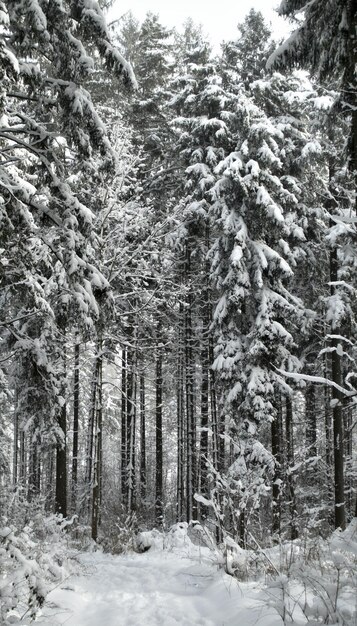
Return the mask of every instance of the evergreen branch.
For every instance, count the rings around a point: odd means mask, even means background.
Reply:
[[[351,391],[339,385],[334,381],[324,377],[317,376],[297,373],[295,372],[288,372],[276,367],[272,364],[270,365],[283,376],[289,378],[302,381],[315,383],[329,386],[334,388],[345,396],[353,398],[357,395],[357,391],[355,390]]]

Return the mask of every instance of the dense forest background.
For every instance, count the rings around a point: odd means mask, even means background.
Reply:
[[[356,7],[348,0],[283,1],[279,11],[296,22],[288,43],[275,42],[261,14],[252,10],[238,27],[236,40],[223,43],[220,54],[214,56],[201,28],[188,19],[181,30],[168,31],[151,12],[141,24],[130,13],[107,28],[102,10],[95,1],[0,1],[0,479],[0,563],[31,551],[21,533],[32,519],[44,519],[54,513],[83,543],[91,537],[109,550],[119,550],[136,530],[157,527],[165,530],[178,521],[200,521],[220,545],[228,536],[245,549],[309,535],[327,537],[335,527],[343,530],[356,514],[356,403],[356,218],[357,129],[356,86]]]

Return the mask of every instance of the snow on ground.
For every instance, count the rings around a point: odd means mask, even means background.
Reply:
[[[85,570],[82,575],[68,579],[50,593],[43,611],[37,622],[43,626],[155,626],[280,626],[282,622],[274,608],[270,608],[258,583],[243,583],[226,574],[218,565],[214,553],[207,548],[193,545],[186,535],[163,548],[156,543],[147,553],[114,556],[97,551],[79,556]]]

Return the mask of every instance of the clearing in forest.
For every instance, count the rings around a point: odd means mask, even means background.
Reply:
[[[163,549],[155,545],[147,552],[142,554],[110,555],[98,551],[80,555],[84,572],[79,576],[71,577],[50,593],[38,622],[44,626],[57,626],[61,624],[68,626],[238,626],[260,626],[281,626],[282,622],[275,609],[269,605],[259,583],[243,583],[228,575],[218,565],[213,553],[205,547],[194,546],[186,536],[186,540]]]

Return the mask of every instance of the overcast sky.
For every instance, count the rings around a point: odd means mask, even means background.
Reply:
[[[219,51],[219,44],[224,40],[234,39],[237,33],[237,24],[243,21],[246,15],[252,7],[262,12],[267,21],[271,23],[276,39],[286,37],[289,32],[289,26],[286,20],[278,16],[274,10],[279,4],[279,0],[176,0],[172,2],[165,0],[117,0],[109,15],[109,20],[117,18],[130,10],[141,22],[148,10],[159,14],[163,24],[170,27],[175,26],[180,27],[187,17],[191,17],[195,22],[203,25],[204,31],[209,37],[216,50]]]

